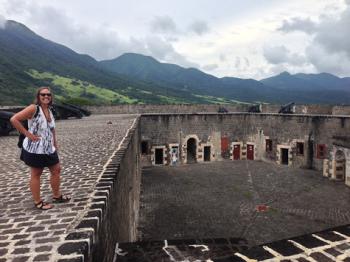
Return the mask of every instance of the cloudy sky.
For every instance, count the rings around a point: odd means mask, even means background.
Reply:
[[[179,0],[175,1],[153,0],[131,0],[125,1],[113,0],[0,0],[0,20],[11,19],[23,23],[40,35],[51,40],[65,45],[77,52],[88,54],[98,60],[112,59],[126,52],[134,52],[152,56],[162,62],[173,63],[186,67],[194,67],[219,77],[226,76],[261,79],[285,71],[292,73],[311,73],[328,72],[340,76],[350,76],[350,0],[241,0]]]

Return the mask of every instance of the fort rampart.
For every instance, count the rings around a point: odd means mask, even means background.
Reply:
[[[247,112],[251,105],[246,104],[230,105],[202,104],[181,104],[177,105],[128,105],[106,106],[86,106],[85,108],[89,110],[94,114],[128,114],[161,113],[187,113],[210,112],[218,112],[219,108],[223,107],[230,112]],[[296,113],[303,114],[315,114],[338,115],[350,115],[350,106],[343,106],[321,105],[296,105]],[[277,113],[281,107],[281,105],[272,105],[262,104],[262,113]]]

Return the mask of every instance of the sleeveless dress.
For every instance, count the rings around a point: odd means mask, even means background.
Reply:
[[[48,122],[41,107],[39,106],[39,113],[33,118],[28,120],[28,132],[41,137],[38,141],[32,141],[26,137],[23,142],[22,150],[20,159],[25,162],[25,164],[32,167],[36,167],[40,168],[44,167],[48,167],[59,163],[59,159],[56,150],[54,146],[53,131],[55,127],[55,122],[54,117],[50,109],[49,111],[51,122]]]

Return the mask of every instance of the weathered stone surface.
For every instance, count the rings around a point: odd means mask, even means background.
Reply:
[[[50,259],[51,255],[49,254],[42,254],[44,255],[39,255],[33,258],[35,259],[33,260],[34,262],[39,261],[50,261]]]
[[[143,169],[139,232],[143,240],[158,239],[185,239],[233,237],[239,237],[247,239],[252,246],[320,231],[339,225],[345,224],[350,221],[350,201],[339,201],[339,199],[347,199],[350,191],[346,185],[326,180],[317,171],[294,168],[256,161],[222,161],[205,164],[187,165],[172,167],[148,167]],[[307,246],[324,242],[314,237],[310,236],[305,239],[299,237],[294,241]],[[321,237],[325,236],[330,240],[344,240],[344,238],[334,233],[315,233]],[[256,207],[262,203],[270,207],[266,212],[258,212]],[[344,228],[338,228],[342,232],[346,232]]]
[[[36,248],[35,247],[35,251],[39,253],[42,252],[48,252],[52,250],[52,246],[40,246]]]
[[[76,254],[83,254],[85,258],[88,255],[89,243],[85,241],[80,241],[82,242],[69,242],[62,245],[58,248],[58,253],[62,255],[66,255],[78,253]]]
[[[118,147],[126,133],[137,116],[115,115],[100,115],[76,120],[57,121],[56,131],[59,144],[59,155],[62,167],[61,186],[62,192],[72,196],[72,201],[65,204],[55,204],[53,209],[46,211],[35,210],[31,198],[31,194],[28,188],[29,176],[29,169],[19,159],[19,151],[17,144],[18,136],[0,137],[0,172],[1,176],[0,183],[0,242],[1,258],[5,257],[8,261],[46,261],[51,260],[45,252],[51,252],[53,257],[58,250],[52,246],[63,245],[67,235],[72,231],[91,207],[95,190],[95,186],[103,172],[103,167]],[[41,178],[42,198],[50,203],[52,196],[49,181],[49,173],[46,169]],[[96,207],[105,209],[105,205],[97,202]],[[72,259],[71,261],[82,261],[81,256],[77,256],[76,260]],[[19,253],[28,251],[25,256],[20,257]],[[112,125],[106,125],[108,120],[113,121]],[[31,247],[29,251],[27,245]],[[99,213],[98,217],[103,216]]]

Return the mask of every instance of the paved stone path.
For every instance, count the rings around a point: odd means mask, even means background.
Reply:
[[[294,169],[282,166],[255,161],[224,161],[173,167],[156,167],[144,168],[142,180],[142,192],[140,216],[140,232],[142,240],[221,238],[237,237],[246,239],[251,246],[323,230],[334,226],[348,224],[350,220],[350,188],[343,183],[330,181],[322,177],[320,173],[312,170]],[[268,209],[264,212],[257,212],[257,205],[267,205]]]
[[[19,159],[19,151],[17,144],[18,136],[0,137],[0,262],[11,261],[55,261],[57,257],[57,247],[63,242],[69,231],[77,225],[91,204],[91,196],[95,183],[100,175],[103,167],[111,155],[117,148],[136,116],[132,115],[98,115],[76,120],[57,121],[57,132],[59,147],[59,154],[62,166],[62,176],[61,187],[63,192],[72,195],[71,203],[61,204],[56,204],[53,209],[46,211],[35,210],[31,198],[31,194],[28,187],[29,179],[29,169]],[[48,172],[46,171],[41,178],[42,184],[42,198],[50,201],[51,197]],[[106,124],[109,120],[113,124]]]

